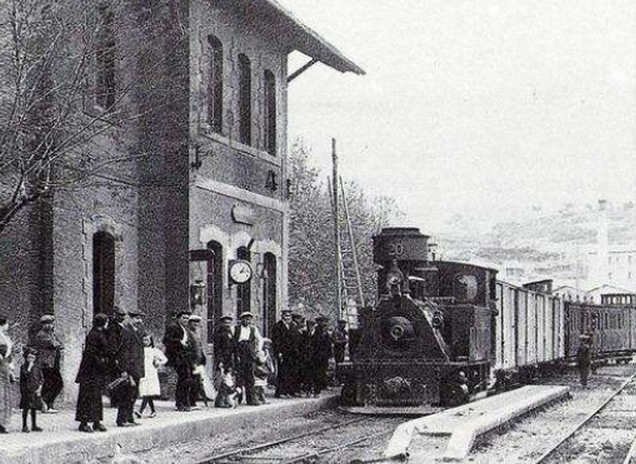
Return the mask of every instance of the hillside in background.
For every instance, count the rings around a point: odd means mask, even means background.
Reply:
[[[553,277],[557,282],[588,279],[590,272],[588,255],[597,249],[599,220],[601,213],[599,205],[577,205],[571,202],[557,210],[548,212],[537,208],[533,209],[523,221],[497,223],[488,232],[476,233],[464,218],[456,215],[447,229],[451,231],[436,237],[438,244],[438,255],[443,259],[471,262],[490,265],[500,270],[500,276],[515,283]],[[634,203],[614,204],[608,202],[605,207],[608,223],[608,237],[609,249],[636,247],[636,207]]]

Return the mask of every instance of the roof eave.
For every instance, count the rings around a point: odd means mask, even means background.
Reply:
[[[271,8],[278,17],[285,22],[291,31],[291,48],[313,58],[334,69],[343,73],[350,72],[359,75],[363,75],[367,73],[316,32],[304,24],[299,20],[290,12],[275,0],[256,0],[264,6]]]

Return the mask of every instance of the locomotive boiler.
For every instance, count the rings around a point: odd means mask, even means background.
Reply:
[[[427,406],[459,404],[467,400],[469,394],[485,389],[490,370],[494,341],[491,335],[493,319],[496,315],[496,270],[463,263],[430,260],[428,254],[428,237],[415,228],[386,228],[373,238],[374,261],[377,266],[378,305],[362,309],[359,314],[359,340],[350,362],[341,365],[341,373],[346,382],[342,391],[343,400],[348,404],[370,406]]]

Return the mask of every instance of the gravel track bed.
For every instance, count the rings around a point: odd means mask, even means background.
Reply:
[[[503,429],[484,435],[468,457],[464,462],[474,464],[491,464],[495,463],[518,464],[532,464],[596,408],[602,404],[636,370],[636,366],[631,365],[613,365],[600,368],[591,379],[586,390],[579,386],[577,374],[571,372],[544,380],[542,384],[571,386],[571,398],[530,414]],[[552,464],[560,463],[575,464],[606,463],[621,464],[636,434],[636,385],[632,384],[620,394],[596,417],[590,420],[585,427],[544,462]]]
[[[538,382],[547,385],[567,385],[571,387],[571,398],[534,412],[515,422],[481,437],[471,453],[461,464],[531,464],[604,401],[636,370],[636,365],[611,365],[600,368],[591,378],[587,389],[579,387],[577,372],[568,372]],[[135,454],[143,463],[164,464],[192,464],[210,456],[281,439],[349,421],[359,416],[331,409],[270,424],[254,424],[233,432],[229,432],[201,440]],[[552,464],[580,464],[603,463],[621,464],[636,434],[636,384],[632,384],[616,397],[600,416],[591,420],[585,429],[546,462]],[[396,425],[409,419],[390,417],[374,417],[336,429],[331,433],[318,434],[272,448],[254,455],[255,459],[246,462],[267,462],[268,458],[292,457],[349,442],[370,434],[382,434],[369,440],[312,460],[315,464],[348,463],[355,459],[369,460],[380,457]],[[444,451],[447,437],[415,437],[410,452],[417,457],[417,464],[435,463]]]
[[[376,457],[380,456],[386,441],[395,428],[404,419],[392,418],[380,418],[368,417],[358,423],[352,424],[338,429],[332,433],[323,433],[286,443],[256,454],[251,454],[244,460],[238,459],[238,463],[248,462],[255,457],[260,461],[266,462],[269,458],[273,462],[278,459],[288,459],[317,452],[337,446],[343,446],[350,442],[373,435],[372,439],[349,446],[345,449],[312,458],[311,463],[346,463],[353,459]]]
[[[361,422],[334,429],[333,433],[326,432],[306,437],[298,442],[294,441],[251,455],[260,458],[271,456],[284,456],[290,458],[297,455],[315,451],[323,447],[331,447],[373,433],[385,431],[384,441],[377,445],[381,454],[392,430],[404,419],[367,417],[346,413],[335,409],[313,413],[305,416],[293,417],[274,423],[258,423],[233,431],[192,442],[184,443],[134,454],[142,463],[155,464],[194,464],[206,458],[232,451],[278,440],[331,426],[335,426],[352,420],[361,419]],[[347,462],[349,461],[332,460],[332,454],[313,462]],[[363,451],[368,451],[368,443],[363,443]]]

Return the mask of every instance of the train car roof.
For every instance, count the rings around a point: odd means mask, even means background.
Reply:
[[[434,260],[436,261],[431,261],[431,263],[438,263],[453,264],[474,267],[479,268],[491,271],[497,273],[499,272],[499,270],[493,267],[486,265],[479,264],[467,262],[452,261],[440,260]]]

